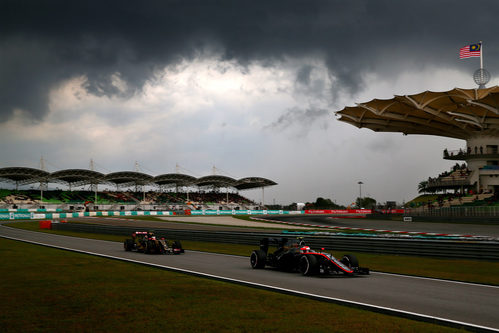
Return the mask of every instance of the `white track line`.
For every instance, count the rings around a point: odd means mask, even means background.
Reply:
[[[372,273],[380,275],[385,275],[401,277],[415,279],[434,281],[455,284],[466,285],[491,288],[498,289],[499,289],[499,286],[484,284],[468,282],[451,280],[434,278],[417,276],[408,275],[392,273],[381,272],[375,271],[371,271],[371,273]]]

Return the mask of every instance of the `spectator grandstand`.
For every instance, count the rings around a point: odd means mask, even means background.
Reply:
[[[156,210],[211,209],[252,209],[263,208],[259,204],[238,194],[240,190],[259,188],[276,185],[273,181],[258,177],[250,177],[237,180],[227,176],[213,175],[198,178],[181,174],[166,174],[154,177],[140,172],[117,172],[106,175],[91,170],[79,169],[70,169],[49,173],[42,170],[27,168],[0,168],[0,188],[2,182],[15,184],[15,189],[0,189],[0,208],[44,208],[48,207],[72,211],[83,210]],[[48,190],[48,183],[56,183],[65,185],[68,190],[54,189]],[[39,184],[39,189],[20,190],[18,185]],[[112,191],[108,189],[98,191],[98,185],[115,185],[116,190]],[[74,189],[88,186],[89,190]]]
[[[455,191],[460,190],[462,192],[471,188],[470,179],[471,171],[467,167],[465,163],[460,166],[457,162],[450,171],[446,171],[442,173],[436,178],[429,177],[425,187],[421,189],[427,192],[436,192],[451,189]]]
[[[376,99],[350,107],[346,107],[336,113],[340,120],[360,128],[367,128],[377,132],[398,132],[404,134],[433,135],[465,140],[467,147],[452,151],[444,148],[443,159],[466,162],[460,165],[457,163],[452,169],[419,184],[419,191],[429,193],[412,200],[409,205],[430,209],[461,205],[471,205],[476,203],[491,204],[499,195],[499,109],[496,102],[499,97],[499,86],[487,88],[479,85],[478,89],[466,89],[458,88],[443,92],[426,91],[416,94],[395,96],[390,99]]]
[[[497,201],[496,195],[491,191],[481,191],[481,193],[476,193],[475,188],[470,179],[472,173],[465,163],[461,164],[456,163],[449,171],[445,171],[441,173],[436,177],[429,177],[427,181],[420,182],[419,187],[419,193],[432,193],[422,195],[408,203],[407,207],[414,208],[428,209],[439,208],[445,208],[453,206],[467,206],[481,204],[485,204],[490,205]]]
[[[94,210],[97,205],[97,210],[121,210],[125,209],[161,210],[204,209],[253,209],[259,206],[256,202],[246,198],[237,193],[228,193],[229,202],[226,201],[227,193],[205,192],[162,192],[150,191],[146,193],[146,200],[138,200],[144,193],[128,191],[121,192],[115,191],[108,191],[98,192],[97,202],[94,201],[95,193],[91,191],[79,190],[68,191],[58,190],[44,191],[44,198],[40,198],[40,192],[36,190],[18,190],[0,189],[0,208],[34,208],[50,206],[74,211],[83,209]]]

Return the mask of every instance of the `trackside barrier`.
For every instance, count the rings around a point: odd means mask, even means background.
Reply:
[[[108,217],[131,216],[168,216],[177,215],[177,212],[169,211],[97,211],[95,212],[85,212],[63,213],[57,213],[23,212],[0,212],[0,220],[36,219],[50,219],[67,218],[90,217]],[[207,216],[214,215],[276,215],[299,214],[303,214],[303,211],[264,210],[190,210],[180,212],[181,214],[190,215],[203,215]]]
[[[36,219],[50,219],[88,217],[103,217],[136,216],[168,216],[180,214],[190,215],[215,216],[213,215],[221,216],[225,215],[229,216],[236,215],[289,215],[312,214],[322,214],[344,216],[364,216],[373,212],[367,209],[355,210],[311,210],[297,211],[275,210],[199,210],[171,211],[104,211],[82,212],[53,212],[41,210],[30,210],[26,209],[8,210],[0,210],[0,220]],[[390,211],[379,211],[382,213],[403,213],[403,210],[392,210]]]
[[[35,219],[35,213],[31,212],[0,212],[0,220],[6,220],[25,219]],[[41,218],[45,218],[44,214],[43,217],[38,217]]]
[[[304,213],[307,214],[320,214],[343,215],[364,215],[376,213],[387,214],[393,213],[394,214],[402,214],[404,213],[404,209],[390,209],[376,210],[374,211],[370,209],[345,209],[341,210],[305,210]]]
[[[63,213],[46,213],[24,212],[16,212],[0,213],[0,220],[41,219],[53,219],[66,218],[89,217],[96,217],[129,216],[168,216],[175,215],[175,213],[170,211],[99,211],[95,212],[85,212]]]
[[[295,211],[273,210],[191,210],[189,215],[276,215],[299,214],[303,214],[303,211]]]
[[[499,206],[459,206],[455,207],[451,206],[452,207],[432,207],[430,208],[426,207],[422,207],[415,209],[410,208],[406,210],[405,214],[409,216],[418,217],[416,216],[427,217],[479,217],[483,218],[490,217],[499,217]]]
[[[468,259],[477,259],[495,261],[499,260],[499,242],[487,241],[469,241],[402,239],[372,238],[335,236],[317,236],[303,235],[307,243],[313,248],[323,248],[327,250],[357,252],[412,255],[420,256]],[[286,237],[291,238],[300,236],[296,234],[292,236],[281,233],[235,232],[184,230],[154,228],[155,235],[171,239],[253,245],[258,248],[261,237]],[[119,235],[128,235],[137,230],[147,231],[148,229],[104,225],[69,223],[52,223],[52,229],[57,230],[62,230]]]
[[[37,212],[62,212],[63,210],[59,208],[54,208],[40,209],[42,208],[35,209],[29,208],[31,209],[12,209],[0,208],[0,213],[4,213],[11,212],[18,213]]]

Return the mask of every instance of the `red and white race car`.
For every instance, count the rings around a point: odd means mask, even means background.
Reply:
[[[304,275],[331,274],[343,274],[351,276],[356,275],[369,275],[369,268],[360,267],[357,258],[353,255],[349,254],[345,255],[339,260],[329,253],[322,251],[314,251],[300,238],[296,239],[278,238],[263,238],[260,242],[260,249],[254,250],[250,256],[250,263],[252,267],[256,269],[263,268],[268,265],[284,271],[299,271]],[[277,250],[269,254],[269,246],[276,246]]]

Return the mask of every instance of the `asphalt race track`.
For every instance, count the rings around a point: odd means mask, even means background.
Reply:
[[[310,216],[299,215],[301,216],[289,216],[265,217],[267,219],[292,223],[300,223],[312,225],[332,226],[356,228],[370,228],[382,230],[390,230],[409,231],[435,233],[456,234],[482,236],[499,237],[499,224],[495,225],[464,224],[450,223],[416,222],[407,222],[387,220],[358,219],[348,218],[337,218],[330,216],[308,215]]]
[[[351,278],[342,276],[334,277],[305,277],[297,273],[287,273],[275,271],[271,269],[255,270],[251,268],[247,257],[234,256],[188,251],[183,255],[148,255],[132,252],[125,252],[120,243],[71,237],[21,230],[0,225],[0,237],[20,240],[117,259],[149,264],[168,269],[178,270],[195,274],[271,289],[289,291],[319,299],[358,303],[362,305],[377,307],[382,310],[402,312],[410,316],[419,315],[432,319],[472,326],[477,329],[487,329],[499,331],[499,317],[496,312],[499,307],[499,287],[403,276],[375,272],[370,275]]]

